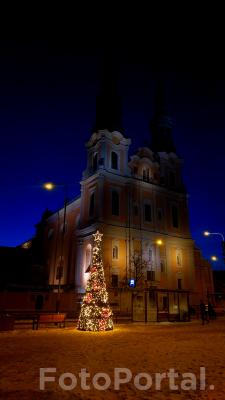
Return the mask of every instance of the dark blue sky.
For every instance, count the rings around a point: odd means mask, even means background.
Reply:
[[[34,233],[34,226],[40,219],[42,212],[47,208],[54,210],[63,204],[63,193],[61,189],[51,192],[45,192],[41,187],[42,182],[49,181],[70,183],[70,197],[76,196],[79,192],[81,178],[86,162],[85,143],[88,139],[95,119],[95,99],[98,92],[102,58],[102,46],[78,44],[71,40],[51,40],[47,38],[5,39],[0,40],[1,55],[0,74],[0,185],[1,189],[0,204],[0,245],[14,246],[31,237]],[[125,136],[132,138],[131,153],[150,136],[148,125],[153,113],[153,102],[155,81],[159,75],[167,79],[171,112],[175,121],[174,138],[179,154],[184,158],[184,178],[189,195],[191,229],[194,238],[206,257],[215,254],[221,257],[220,242],[215,238],[204,238],[201,233],[206,229],[213,231],[225,232],[225,195],[224,182],[225,160],[225,81],[223,64],[214,46],[212,51],[202,44],[191,47],[187,39],[182,48],[166,46],[153,49],[149,42],[146,48],[146,42],[138,43],[114,45],[113,52],[119,72],[119,86],[123,99]],[[222,266],[221,259],[217,266]]]

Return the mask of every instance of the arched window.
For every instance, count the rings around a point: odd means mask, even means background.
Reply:
[[[149,203],[145,204],[144,205],[144,220],[147,222],[152,222],[152,211],[151,204],[147,204]]]
[[[56,272],[56,279],[60,281],[63,277],[64,273],[64,257],[61,258],[61,256],[58,261]]]
[[[95,204],[95,193],[93,192],[90,197],[89,210],[89,217],[93,217],[94,216]]]
[[[178,208],[176,205],[173,205],[172,208],[172,224],[174,228],[178,228],[179,227],[179,223]]]
[[[148,257],[150,262],[152,262],[153,258],[153,252],[151,246],[149,249],[149,255],[148,253],[149,257]]]
[[[149,182],[150,178],[150,173],[149,168],[144,168],[143,171],[143,181]]]
[[[60,231],[63,236],[67,231],[68,225],[67,221],[66,220],[65,223],[63,222],[60,227]]]
[[[96,171],[98,166],[98,153],[95,153],[93,157],[93,171]]]
[[[92,260],[92,248],[91,244],[88,244],[86,248],[85,259],[85,271],[86,273],[89,272]]]
[[[54,232],[53,228],[50,228],[48,232],[48,239],[51,239],[53,236]]]
[[[176,182],[175,173],[172,171],[170,171],[169,176],[169,184],[171,187],[175,187],[176,186]]]
[[[119,195],[117,191],[112,191],[112,215],[119,216]]]
[[[112,257],[115,261],[115,259],[118,260],[119,256],[119,252],[118,245],[114,244],[112,250]]]
[[[118,157],[117,153],[113,152],[111,154],[111,168],[117,170],[118,168]]]

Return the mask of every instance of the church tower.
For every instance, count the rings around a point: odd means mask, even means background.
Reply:
[[[121,99],[118,93],[114,66],[108,62],[105,67],[104,74],[100,91],[96,104],[96,118],[90,139],[86,144],[87,154],[87,164],[81,183],[81,204],[79,226],[79,232],[81,247],[78,253],[82,252],[86,254],[86,248],[90,247],[92,234],[98,229],[104,232],[104,245],[106,245],[108,232],[107,225],[119,225],[127,219],[126,179],[130,176],[130,169],[128,163],[128,152],[130,143],[130,139],[125,138],[123,134],[122,123],[122,114]],[[84,266],[80,276],[77,280],[82,288],[84,285],[85,269],[89,266],[83,261]]]
[[[152,131],[151,149],[156,152],[176,153],[176,149],[173,140],[172,133],[173,123],[172,119],[169,115],[167,102],[166,99],[166,93],[165,86],[161,81],[157,83],[155,99],[155,103],[154,116],[151,122],[151,133]]]

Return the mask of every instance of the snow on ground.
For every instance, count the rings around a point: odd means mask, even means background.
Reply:
[[[225,353],[225,319],[220,319],[202,327],[198,321],[179,324],[157,324],[153,325],[133,324],[116,325],[114,331],[95,333],[78,331],[72,326],[62,329],[49,327],[34,331],[30,329],[18,329],[13,332],[0,332],[0,399],[9,400],[13,399],[26,400],[46,399],[50,400],[61,399],[147,399],[151,398],[157,400],[196,399],[225,400],[225,373],[224,369]],[[142,371],[150,374],[153,379],[153,387],[148,390],[141,391],[136,388],[133,381],[121,385],[120,391],[115,391],[112,384],[106,391],[100,391],[94,388],[90,379],[86,382],[91,384],[91,390],[85,391],[81,389],[78,375],[82,367],[86,368],[91,375],[91,380],[98,371],[108,373],[113,383],[114,375],[114,368],[129,368],[134,376]],[[197,374],[197,391],[184,391],[179,388],[175,391],[170,391],[168,380],[164,380],[161,391],[155,390],[154,383],[154,374],[168,371],[171,367],[180,373],[191,372]],[[46,390],[39,391],[39,368],[56,368],[56,383],[46,383]],[[58,384],[59,375],[66,372],[70,372],[78,378],[78,385],[72,391],[63,391]],[[215,386],[215,390],[199,391],[199,370],[202,365],[206,368],[206,384]],[[104,380],[99,380],[99,384],[103,384]],[[65,384],[70,384],[69,379]],[[147,383],[143,379],[142,384]]]

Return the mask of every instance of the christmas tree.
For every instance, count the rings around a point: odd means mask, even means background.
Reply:
[[[80,330],[89,331],[101,331],[112,330],[113,328],[112,312],[110,308],[108,298],[108,294],[106,288],[103,265],[101,251],[101,243],[103,234],[98,231],[93,235],[94,239],[93,255],[92,264],[90,268],[90,277],[87,283],[86,292],[82,304],[77,328]]]

